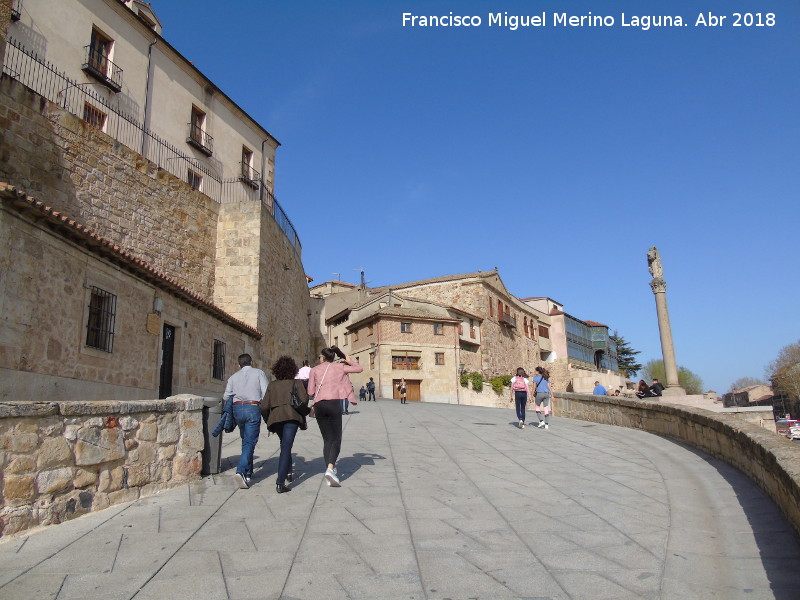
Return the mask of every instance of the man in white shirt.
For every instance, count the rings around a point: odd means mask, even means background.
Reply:
[[[224,399],[233,398],[233,414],[240,431],[242,442],[242,449],[236,472],[237,483],[241,489],[248,489],[252,475],[254,450],[259,438],[261,421],[260,404],[267,390],[268,383],[266,375],[262,370],[252,367],[252,357],[248,354],[243,354],[238,357],[238,362],[240,369],[229,378],[224,395]]]
[[[308,360],[303,360],[302,367],[298,371],[295,377],[296,380],[301,380],[303,384],[307,390],[309,376],[311,371]]]

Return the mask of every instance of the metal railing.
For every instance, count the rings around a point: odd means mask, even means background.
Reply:
[[[203,130],[199,124],[195,123],[188,123],[189,130],[189,134],[186,140],[187,142],[197,148],[206,155],[211,156],[213,153],[213,137]]]
[[[117,92],[121,91],[122,87],[122,76],[123,70],[110,60],[104,51],[90,45],[84,46],[85,54],[85,61],[81,68],[92,75],[110,88]]]
[[[39,58],[14,39],[7,40],[3,74],[18,81],[29,89],[82,119],[86,103],[96,110],[102,111],[106,116],[104,132],[115,140],[137,152],[160,168],[184,181],[188,180],[189,169],[203,176],[202,193],[219,203],[226,203],[261,200],[294,248],[299,258],[302,249],[295,228],[269,188],[259,178],[256,188],[242,184],[241,179],[224,180],[219,172],[212,166],[184,153],[149,130],[120,108],[118,97],[110,100],[85,87],[91,83],[79,83],[69,78],[50,63]]]
[[[257,185],[261,178],[260,172],[255,169],[246,162],[242,161],[241,166],[241,180],[247,183]]]

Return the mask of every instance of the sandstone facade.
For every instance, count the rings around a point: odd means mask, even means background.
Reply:
[[[33,527],[60,523],[85,513],[155,493],[163,489],[198,478],[201,470],[201,452],[203,448],[202,397],[178,396],[167,400],[131,402],[0,402],[0,466],[3,470],[0,508],[0,536],[11,534]]]

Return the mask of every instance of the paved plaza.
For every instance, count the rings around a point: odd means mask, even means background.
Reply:
[[[116,506],[54,527],[0,541],[0,600],[307,599],[634,599],[800,599],[800,544],[774,504],[739,471],[683,445],[639,431],[553,417],[550,430],[516,427],[513,410],[380,400],[361,404],[346,419],[340,465],[341,489],[324,484],[321,437],[315,422],[295,442],[297,478],[290,493],[275,494],[278,441],[262,427],[252,488],[239,491],[232,475],[240,447],[238,433],[225,434],[223,473],[140,501]]]

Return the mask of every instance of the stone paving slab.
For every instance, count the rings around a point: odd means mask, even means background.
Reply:
[[[517,428],[509,410],[434,404],[407,404],[386,400],[362,404],[345,419],[345,434],[339,465],[342,488],[330,488],[324,483],[320,435],[315,423],[298,435],[294,448],[296,477],[291,494],[275,494],[278,440],[262,429],[251,490],[238,490],[233,475],[240,445],[237,433],[223,439],[223,473],[131,503],[120,505],[56,526],[0,540],[0,600],[74,600],[101,598],[110,600],[401,599],[405,600],[506,599],[793,599],[800,598],[800,544],[778,509],[752,482],[731,467],[678,443],[639,431],[553,417],[551,429]]]

